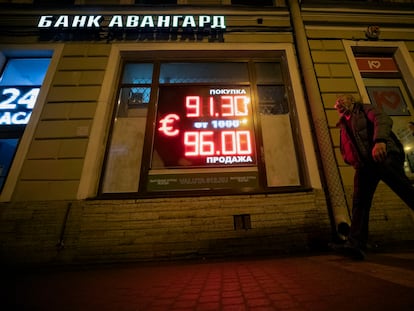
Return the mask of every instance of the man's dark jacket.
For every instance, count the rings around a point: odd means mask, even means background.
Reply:
[[[398,155],[399,159],[403,162],[405,157],[402,145],[392,131],[393,120],[390,117],[373,106],[369,105],[364,105],[360,103],[355,103],[352,111],[350,120],[348,122],[343,115],[337,124],[340,126],[340,150],[345,163],[349,164],[356,168],[360,167],[369,162],[372,162],[372,149],[377,142],[385,142],[387,146],[387,154],[394,153]]]

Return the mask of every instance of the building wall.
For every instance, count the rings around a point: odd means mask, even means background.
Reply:
[[[51,86],[32,140],[30,148],[20,174],[20,178],[13,195],[13,200],[41,200],[47,198],[51,200],[70,199],[76,197],[82,170],[84,158],[88,142],[89,129],[92,123],[110,49],[110,45],[100,44],[69,44],[64,45],[63,52],[53,79]]]
[[[123,44],[119,41],[109,42],[102,41],[93,43],[87,42],[58,42],[63,48],[56,70],[53,76],[41,114],[21,169],[11,199],[20,201],[33,200],[69,200],[77,198],[78,190],[91,129],[95,115],[96,107],[102,92],[102,84],[111,48],[113,43]],[[290,29],[289,13],[285,10],[278,12],[263,12],[259,15],[252,15],[247,11],[237,12],[231,11],[226,13],[226,21],[227,29],[224,35],[224,43],[293,43],[293,36]],[[38,44],[36,36],[29,36],[22,40],[13,36],[4,36],[0,41],[3,46],[18,44],[24,49],[20,44],[25,41],[29,50],[31,44]],[[28,14],[26,22],[18,27],[29,27],[31,20],[32,26],[37,24],[37,19],[42,11],[34,11]],[[9,15],[8,19],[3,20],[3,25],[12,25],[16,23],[16,18]],[[197,10],[187,8],[183,11],[187,14],[198,14]],[[207,43],[207,36],[196,49],[203,49],[202,43]],[[97,157],[97,162],[102,161],[102,157]],[[140,42],[136,45],[146,44],[148,42]],[[182,42],[183,46],[191,42]],[[126,40],[124,44],[131,44]],[[113,99],[106,99],[112,103]],[[262,18],[263,22],[257,21]]]
[[[81,188],[85,186],[83,177],[91,176],[87,166],[93,161],[99,168],[103,158],[110,119],[110,112],[115,99],[101,94],[112,94],[111,85],[104,85],[105,74],[110,74],[112,66],[117,66],[110,58],[113,45],[142,46],[148,42],[59,42],[53,42],[62,49],[34,130],[9,200],[0,204],[0,256],[5,262],[29,263],[141,260],[201,256],[223,256],[253,254],[283,254],[325,246],[331,238],[331,223],[324,192],[321,188],[316,162],[307,169],[316,188],[301,192],[220,196],[205,196],[194,198],[173,198],[155,199],[83,200],[95,196],[99,176],[87,179],[86,187],[95,189],[92,193]],[[227,27],[222,44],[248,45],[260,49],[261,44],[280,43],[293,47],[294,42],[288,10],[268,12],[264,10],[253,15],[247,10],[227,10],[219,14],[225,14]],[[0,36],[1,47],[17,44],[30,49],[31,44],[39,44],[35,35],[29,35],[25,41],[11,36]],[[199,43],[181,42],[179,48],[189,47],[203,49],[210,44],[207,37]],[[235,227],[235,218],[239,215],[247,215],[251,222],[241,229]],[[302,126],[308,147],[313,152],[309,125],[305,122]],[[24,28],[36,19],[36,11],[27,15]],[[95,125],[100,128],[100,135],[91,137],[91,132]],[[15,16],[2,21],[3,25],[17,22]],[[197,9],[185,8],[186,14],[200,14]],[[89,193],[86,197],[78,200],[79,193]],[[305,110],[300,112],[303,119],[307,119]],[[177,49],[177,42],[170,42],[171,46]],[[296,61],[289,66],[296,68]]]
[[[125,261],[159,259],[195,258],[214,256],[267,255],[290,254],[323,247],[330,239],[331,231],[323,191],[315,191],[306,193],[264,195],[205,197],[198,197],[196,205],[193,198],[133,200],[83,201],[44,201],[1,203],[0,256],[4,262],[23,263],[56,263]],[[250,214],[251,229],[234,230],[234,215]]]
[[[325,198],[324,190],[318,187],[302,192],[185,198],[104,200],[78,198],[79,192],[90,193],[83,189],[82,175],[85,171],[85,158],[92,143],[104,153],[105,140],[95,141],[89,137],[100,112],[96,109],[114,101],[111,97],[102,102],[103,84],[108,67],[113,42],[53,42],[63,48],[36,124],[9,200],[0,204],[0,256],[5,263],[66,263],[70,262],[147,260],[155,258],[182,258],[198,256],[224,256],[254,254],[282,254],[324,247],[332,237],[331,213]],[[315,69],[330,129],[332,142],[347,198],[351,203],[352,181],[352,170],[343,163],[338,152],[338,133],[334,126],[335,118],[332,104],[337,93],[358,93],[358,89],[341,39],[365,40],[364,27],[331,28],[314,25],[327,19],[339,19],[339,23],[348,23],[344,16],[317,15],[313,12],[303,16],[306,23],[313,22],[306,28]],[[227,29],[224,35],[224,43],[244,44],[283,43],[295,45],[288,11],[257,11],[253,14],[246,10],[233,10],[219,11],[226,15]],[[379,185],[370,222],[373,241],[390,242],[414,239],[412,214],[398,198],[384,185]],[[1,16],[0,26],[10,24],[26,29],[39,13],[26,13],[23,18],[15,13]],[[29,47],[38,43],[36,35],[28,32],[26,37],[0,35],[1,46],[17,44]],[[389,28],[383,36],[389,40],[404,40],[412,57],[414,53],[413,37],[405,32]],[[235,230],[236,215],[250,215],[251,228]],[[97,152],[92,160],[101,163],[103,154]],[[367,22],[377,22],[376,18],[366,14]],[[316,166],[308,168],[313,175],[318,175]],[[196,14],[197,9],[185,7],[186,12]],[[310,129],[305,126],[302,134],[310,135]],[[94,185],[86,184],[95,189],[98,180],[93,176]],[[209,45],[207,38],[199,45]],[[132,42],[115,42],[122,45]],[[147,42],[137,42],[138,46]]]

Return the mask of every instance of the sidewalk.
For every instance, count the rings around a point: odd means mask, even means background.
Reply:
[[[414,310],[414,250],[403,249],[385,253],[369,254],[367,260],[362,262],[354,261],[332,253],[284,258],[267,258],[187,261],[152,263],[142,263],[88,266],[64,267],[18,272],[9,272],[7,278],[3,280],[2,300],[6,307],[1,310],[37,310],[41,311],[56,310],[96,311],[177,310],[291,310],[308,310],[312,311],[327,310],[362,310],[389,311]]]

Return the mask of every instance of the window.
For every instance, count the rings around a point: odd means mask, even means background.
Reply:
[[[100,188],[100,194],[128,193],[141,195],[178,194],[200,192],[213,190],[222,193],[264,191],[273,188],[302,185],[297,153],[297,146],[292,131],[294,125],[283,72],[281,60],[250,59],[238,61],[227,61],[220,58],[207,61],[172,61],[162,59],[148,62],[125,60],[113,120],[111,134],[109,138]]]
[[[414,102],[395,62],[393,57],[380,57],[374,55],[365,57],[377,73],[372,74],[361,72],[367,93],[372,104],[392,117],[394,122],[393,129],[402,143],[406,154],[406,160],[404,166],[407,175],[414,180],[414,137],[409,126],[409,122],[413,120]],[[386,69],[386,71],[381,71],[378,69]]]
[[[403,50],[405,47],[390,43],[387,45],[383,43],[375,47],[369,46],[353,46],[351,52],[352,57],[355,62],[355,68],[361,79],[361,93],[365,101],[370,103],[386,113],[393,119],[393,130],[403,144],[406,155],[406,160],[404,166],[405,171],[408,177],[414,179],[414,136],[412,136],[409,122],[413,120],[414,106],[414,102],[413,97],[414,91],[412,82],[414,78],[407,69],[409,65],[405,60]]]
[[[0,78],[0,190],[2,189],[8,174],[12,161],[25,128],[30,119],[31,113],[34,107],[50,61],[50,58],[10,58],[5,63]]]
[[[393,54],[375,54],[367,53],[365,54],[356,54],[355,58],[369,97],[372,104],[391,116],[411,116],[409,105],[410,100],[405,88],[398,66],[393,57]]]

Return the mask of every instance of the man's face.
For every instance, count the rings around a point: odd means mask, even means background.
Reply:
[[[352,110],[354,102],[353,98],[350,96],[339,96],[334,106],[340,115],[343,115],[348,113]]]

